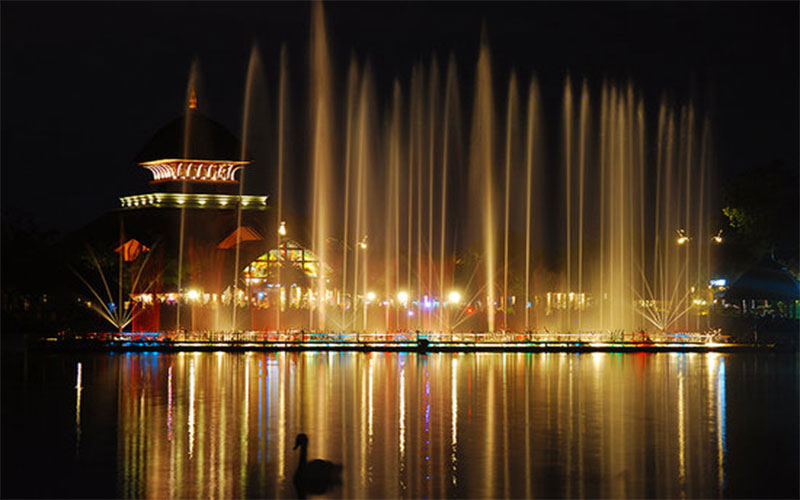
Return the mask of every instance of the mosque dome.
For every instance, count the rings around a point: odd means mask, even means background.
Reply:
[[[195,108],[189,107],[184,114],[168,123],[158,131],[142,149],[136,157],[136,163],[167,159],[193,159],[223,161],[239,160],[241,155],[240,141],[224,126],[217,122],[212,120]],[[188,137],[188,144],[184,139]]]

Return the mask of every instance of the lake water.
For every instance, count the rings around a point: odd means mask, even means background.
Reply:
[[[798,497],[798,369],[799,355],[775,353],[697,354],[538,353],[534,354],[270,353],[161,353],[57,354],[3,351],[2,408],[2,497],[115,497],[180,498],[293,497],[292,478],[300,455],[293,448],[298,432],[309,434],[309,458],[324,458],[343,465],[343,483],[328,496],[354,498],[395,497],[429,498],[446,497],[653,497],[657,498]]]

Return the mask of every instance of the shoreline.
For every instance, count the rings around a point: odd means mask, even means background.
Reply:
[[[581,353],[606,352],[619,353],[646,353],[669,352],[682,353],[728,352],[797,352],[796,346],[772,344],[696,343],[573,342],[362,342],[299,342],[207,341],[174,342],[138,341],[99,341],[85,340],[67,341],[46,339],[29,345],[31,349],[60,352],[220,352],[376,352],[409,352],[424,353],[448,352],[457,353],[480,352],[525,353],[548,352]]]

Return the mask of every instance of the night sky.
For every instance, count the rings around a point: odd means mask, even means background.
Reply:
[[[275,98],[280,43],[288,45],[294,108],[300,110],[306,91],[310,4],[301,3],[24,3],[2,2],[2,215],[7,221],[30,217],[43,229],[72,230],[118,206],[118,195],[129,193],[142,174],[133,159],[151,135],[181,112],[192,58],[199,59],[202,79],[201,108],[211,117],[240,134],[243,91],[250,48],[254,41],[259,45],[268,79],[268,92]],[[525,82],[535,72],[542,86],[546,120],[558,115],[565,74],[599,83],[605,77],[627,82],[628,77],[645,93],[650,114],[663,92],[682,103],[693,98],[713,118],[720,184],[739,171],[779,160],[796,169],[798,164],[798,45],[799,2],[671,3],[381,3],[328,3],[325,7],[335,72],[342,81],[351,51],[373,63],[380,101],[388,99],[390,83],[397,77],[406,89],[413,64],[421,58],[426,65],[434,52],[442,63],[452,51],[456,56],[464,94],[469,96],[483,22],[487,25],[497,89],[502,89],[513,66]]]

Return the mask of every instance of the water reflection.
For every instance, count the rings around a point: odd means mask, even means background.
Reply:
[[[726,484],[726,355],[614,354],[507,354],[263,353],[238,354],[204,353],[167,355],[135,354],[120,356],[118,430],[120,495],[142,497],[289,497],[295,494],[290,480],[298,457],[287,438],[304,432],[310,436],[309,453],[344,465],[342,486],[333,495],[347,497],[445,496],[494,497],[647,497],[651,496],[704,497],[721,495]],[[76,433],[80,432],[81,365],[77,373]]]
[[[77,363],[76,383],[75,387],[76,395],[75,424],[76,440],[76,456],[79,456],[81,433],[81,394],[83,389],[82,380],[82,362]]]

